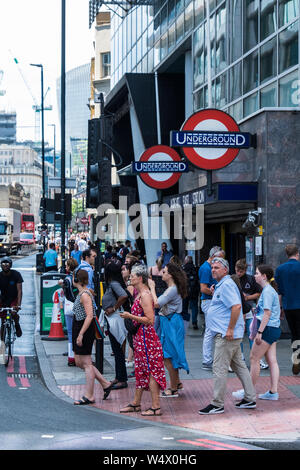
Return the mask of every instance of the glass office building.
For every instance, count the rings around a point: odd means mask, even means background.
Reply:
[[[300,229],[288,212],[300,215],[299,194],[300,167],[297,141],[300,129],[299,54],[299,0],[158,0],[149,5],[138,3],[127,11],[119,7],[112,16],[111,29],[111,91],[106,100],[106,110],[115,114],[114,127],[114,146],[122,154],[124,166],[138,159],[144,149],[159,143],[170,145],[169,138],[170,130],[180,129],[185,120],[193,113],[209,107],[223,110],[235,118],[242,131],[257,135],[257,147],[240,151],[238,157],[227,167],[213,172],[216,200],[205,202],[205,240],[209,240],[209,245],[220,244],[229,252],[231,268],[237,258],[245,257],[249,246],[253,247],[250,234],[243,225],[250,210],[261,209],[262,250],[257,249],[257,255],[277,265],[284,243],[300,241]],[[194,194],[207,191],[206,171],[195,168],[180,179],[179,184],[168,190],[163,191],[162,200],[168,202],[184,195],[192,201]],[[223,202],[219,199],[222,184],[242,187],[239,199]],[[137,177],[140,201],[148,204],[157,198],[156,191],[148,194]],[[199,264],[206,257],[209,247],[206,241],[204,249],[194,257]],[[174,250],[182,255],[186,252],[186,244],[173,241]],[[249,184],[256,187],[255,199],[247,198]]]
[[[208,37],[210,41],[212,88],[212,106],[228,111],[237,121],[264,107],[298,107],[297,99],[293,99],[293,84],[299,77],[299,0],[209,0],[209,36],[207,31],[208,17],[205,0],[171,0],[155,2],[154,6],[141,6],[131,9],[123,19],[115,14],[112,18],[112,87],[116,84],[125,73],[150,73],[158,69],[180,49],[191,50],[193,59],[193,111],[208,107]]]
[[[90,64],[88,63],[75,68],[66,73],[66,134],[65,138],[66,142],[66,159],[67,163],[70,155],[72,155],[72,164],[66,167],[70,166],[71,171],[69,176],[85,175],[86,159],[86,152],[83,154],[81,159],[77,159],[77,155],[73,155],[72,139],[86,140],[88,136],[88,121],[90,117],[89,103],[90,91]],[[61,84],[60,77],[57,81],[57,95],[59,112],[60,114],[60,102]]]

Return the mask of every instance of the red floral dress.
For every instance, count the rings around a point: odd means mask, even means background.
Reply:
[[[163,391],[166,387],[166,379],[163,356],[162,346],[154,328],[152,325],[141,325],[137,333],[133,337],[135,368],[136,388],[142,388],[149,391],[149,387],[150,373]],[[140,304],[140,298],[136,298],[131,310],[132,315],[143,317],[143,310]],[[133,321],[135,325],[141,324]]]

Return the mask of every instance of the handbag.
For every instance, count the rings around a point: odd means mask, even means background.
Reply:
[[[105,334],[103,330],[97,317],[94,317],[95,335],[96,339],[103,339],[105,338]]]
[[[133,335],[133,336],[136,335],[141,325],[141,323],[139,323],[136,327],[134,324],[132,320],[128,318],[126,318],[124,319],[125,327],[129,333]]]
[[[258,324],[257,315],[256,317],[257,310],[255,309],[253,309],[253,317],[252,321],[250,325],[250,331],[249,338],[252,342],[254,340],[257,334],[258,328]]]

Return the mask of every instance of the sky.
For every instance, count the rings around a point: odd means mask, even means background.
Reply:
[[[40,68],[30,66],[29,63],[43,64],[44,74],[44,95],[49,87],[50,88],[45,99],[45,107],[52,104],[53,110],[44,112],[45,125],[45,140],[53,145],[54,128],[48,125],[56,123],[56,148],[59,149],[60,143],[60,119],[58,112],[56,81],[60,76],[61,66],[61,0],[0,0],[0,67],[4,72],[3,80],[0,84],[0,90],[6,89],[6,96],[0,96],[0,110],[17,111],[17,140],[34,140],[35,113],[31,106],[35,105],[32,94],[35,98],[36,102],[40,107],[41,99],[41,75]],[[88,25],[89,17],[89,0],[66,0],[66,71],[90,62],[93,52],[92,42],[93,34]],[[19,69],[14,60],[14,56],[19,61]],[[20,70],[25,78],[28,88],[24,82]]]

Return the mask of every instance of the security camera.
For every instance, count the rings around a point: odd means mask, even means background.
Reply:
[[[242,227],[248,229],[246,228],[257,227],[258,225],[258,221],[259,211],[249,211],[248,216]]]

